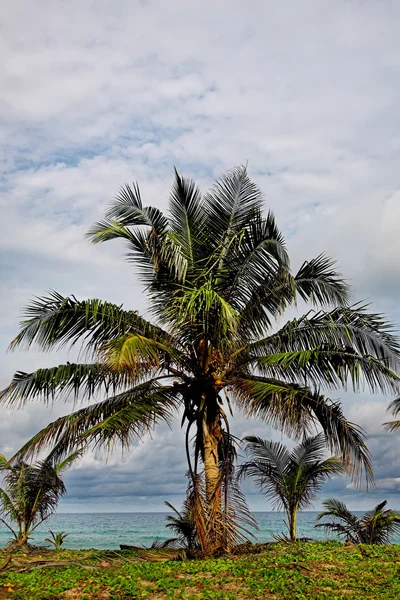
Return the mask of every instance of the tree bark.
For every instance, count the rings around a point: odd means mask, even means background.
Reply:
[[[290,538],[292,542],[296,541],[297,534],[296,530],[297,520],[297,507],[293,507],[291,510],[289,517],[289,532]]]
[[[202,424],[204,474],[205,480],[205,495],[208,527],[209,535],[208,535],[211,553],[214,553],[220,550],[227,551],[226,544],[226,537],[223,524],[223,513],[222,498],[221,477],[219,459],[219,449],[223,436],[220,417],[218,411],[211,406],[204,416]]]

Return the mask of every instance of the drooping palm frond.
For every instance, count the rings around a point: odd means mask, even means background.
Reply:
[[[174,347],[145,336],[134,333],[129,333],[104,343],[99,350],[99,355],[104,365],[110,369],[112,373],[116,374],[129,372],[132,381],[143,375],[156,369],[163,373],[171,365],[181,366],[185,364],[187,356]]]
[[[62,417],[51,423],[32,437],[18,452],[13,459],[30,457],[47,446],[54,446],[49,455],[52,461],[58,461],[70,453],[90,445],[110,447],[117,442],[121,443],[123,447],[128,447],[133,438],[140,438],[161,420],[169,421],[171,415],[179,406],[179,402],[176,397],[177,392],[175,386],[162,386],[156,380],[151,380],[126,391]]]
[[[391,537],[400,533],[400,513],[393,510],[383,510],[388,501],[381,502],[373,509],[358,517],[349,511],[344,503],[335,499],[329,499],[323,502],[325,509],[317,517],[318,521],[325,517],[333,517],[334,521],[316,524],[315,527],[322,527],[327,531],[335,533],[356,544],[389,544]]]
[[[250,416],[256,416],[278,428],[288,435],[298,438],[305,432],[312,432],[318,426],[322,428],[325,436],[326,443],[332,452],[337,455],[348,465],[349,474],[356,483],[360,483],[364,474],[367,484],[373,483],[373,475],[370,454],[365,443],[365,433],[361,428],[346,420],[339,402],[335,402],[318,393],[306,387],[266,378],[248,376],[236,379],[235,384],[240,405],[246,414]]]
[[[389,393],[396,391],[400,382],[400,378],[380,360],[371,356],[365,356],[355,353],[351,346],[340,348],[336,346],[326,347],[320,346],[307,349],[268,355],[255,359],[253,363],[261,373],[268,377],[276,377],[291,382],[313,386],[317,388],[334,389],[347,389],[350,384],[356,393],[366,385],[372,393],[381,392]]]
[[[208,496],[204,479],[204,472],[189,479],[187,499],[191,517],[199,546],[204,554],[210,554],[231,552],[236,545],[246,542],[250,537],[254,537],[254,531],[258,529],[257,522],[249,510],[243,493],[240,488],[239,482],[232,466],[224,462],[221,466],[218,482],[211,499]]]
[[[349,285],[335,269],[336,262],[323,254],[321,254],[310,261],[305,262],[294,277],[295,289],[298,295],[307,302],[310,301],[315,305],[323,307],[339,305],[345,305],[350,301],[351,293]]]

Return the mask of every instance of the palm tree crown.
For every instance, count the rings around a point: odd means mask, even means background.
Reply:
[[[54,456],[61,456],[83,443],[108,444],[119,440],[123,445],[181,408],[187,429],[186,444],[190,472],[195,479],[200,463],[204,466],[207,498],[218,500],[222,489],[221,474],[231,452],[227,411],[234,402],[247,415],[255,415],[292,435],[299,436],[317,423],[322,427],[330,449],[353,465],[353,477],[358,481],[363,470],[370,480],[372,467],[361,429],[345,420],[340,404],[324,396],[319,389],[332,390],[352,384],[356,391],[365,382],[371,390],[392,393],[398,389],[399,345],[385,319],[359,305],[349,306],[349,287],[335,271],[332,261],[323,255],[304,263],[297,274],[292,275],[284,239],[271,212],[263,214],[263,196],[244,168],[238,168],[222,176],[210,191],[202,194],[194,182],[183,178],[176,172],[169,200],[169,216],[165,216],[158,208],[143,206],[138,185],[124,186],[101,220],[88,232],[93,244],[123,238],[128,248],[128,260],[134,264],[147,291],[152,322],[135,312],[99,299],[81,300],[53,292],[30,303],[12,348],[38,346],[42,351],[81,343],[89,362],[63,365],[30,373],[17,372],[2,397],[9,405],[20,405],[33,398],[47,399],[69,393],[84,395],[90,402],[101,389],[106,398],[53,422],[32,438],[19,453],[23,456],[31,454],[46,444],[54,444]],[[300,318],[290,320],[278,331],[273,331],[275,321],[298,298],[311,302],[317,309]],[[190,449],[191,431],[194,435],[193,458]]]
[[[341,460],[336,457],[324,458],[326,447],[325,435],[321,433],[312,437],[304,438],[302,442],[292,450],[280,443],[266,440],[253,436],[249,436],[243,439],[247,442],[245,450],[250,460],[242,465],[239,472],[240,477],[252,477],[262,493],[271,500],[275,508],[285,510],[288,520],[287,524],[291,541],[296,541],[296,529],[297,511],[310,507],[323,484],[326,480],[336,475],[345,473],[346,469]]]

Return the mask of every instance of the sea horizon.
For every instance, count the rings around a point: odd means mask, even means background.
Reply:
[[[35,530],[31,538],[31,543],[38,546],[43,546],[47,544],[45,540],[50,536],[50,530],[56,533],[63,532],[68,534],[63,547],[67,549],[119,549],[121,544],[149,547],[155,540],[164,541],[175,536],[166,526],[166,516],[172,511],[132,512],[99,512],[65,513],[59,512],[53,515]],[[253,511],[259,529],[252,530],[252,537],[246,535],[251,541],[260,543],[274,541],[275,537],[287,532],[285,525],[286,516],[284,512],[278,511]],[[316,522],[315,518],[319,511],[304,511],[298,514],[298,525],[297,530],[299,538],[304,537],[320,541],[338,539],[334,536],[327,535],[323,528],[313,528]],[[0,522],[0,547],[5,547],[11,538],[11,532]],[[393,537],[392,543],[400,543],[400,538]]]

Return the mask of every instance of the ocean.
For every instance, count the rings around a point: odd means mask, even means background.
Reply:
[[[50,537],[49,531],[69,533],[62,547],[73,549],[93,548],[98,549],[119,549],[120,544],[126,544],[150,546],[155,539],[164,540],[174,536],[165,526],[167,513],[156,512],[152,513],[63,513],[55,514],[40,526],[32,535],[31,542],[37,545],[46,545],[45,538]],[[285,515],[280,512],[254,512],[260,530],[255,532],[257,542],[273,541],[273,534],[280,534],[286,531],[284,523]],[[309,512],[298,513],[298,536],[322,540],[329,539],[322,529],[314,529],[315,519],[318,512]],[[4,547],[10,538],[10,533],[4,525],[0,522],[0,547]],[[400,543],[400,539],[392,539],[396,543]]]

